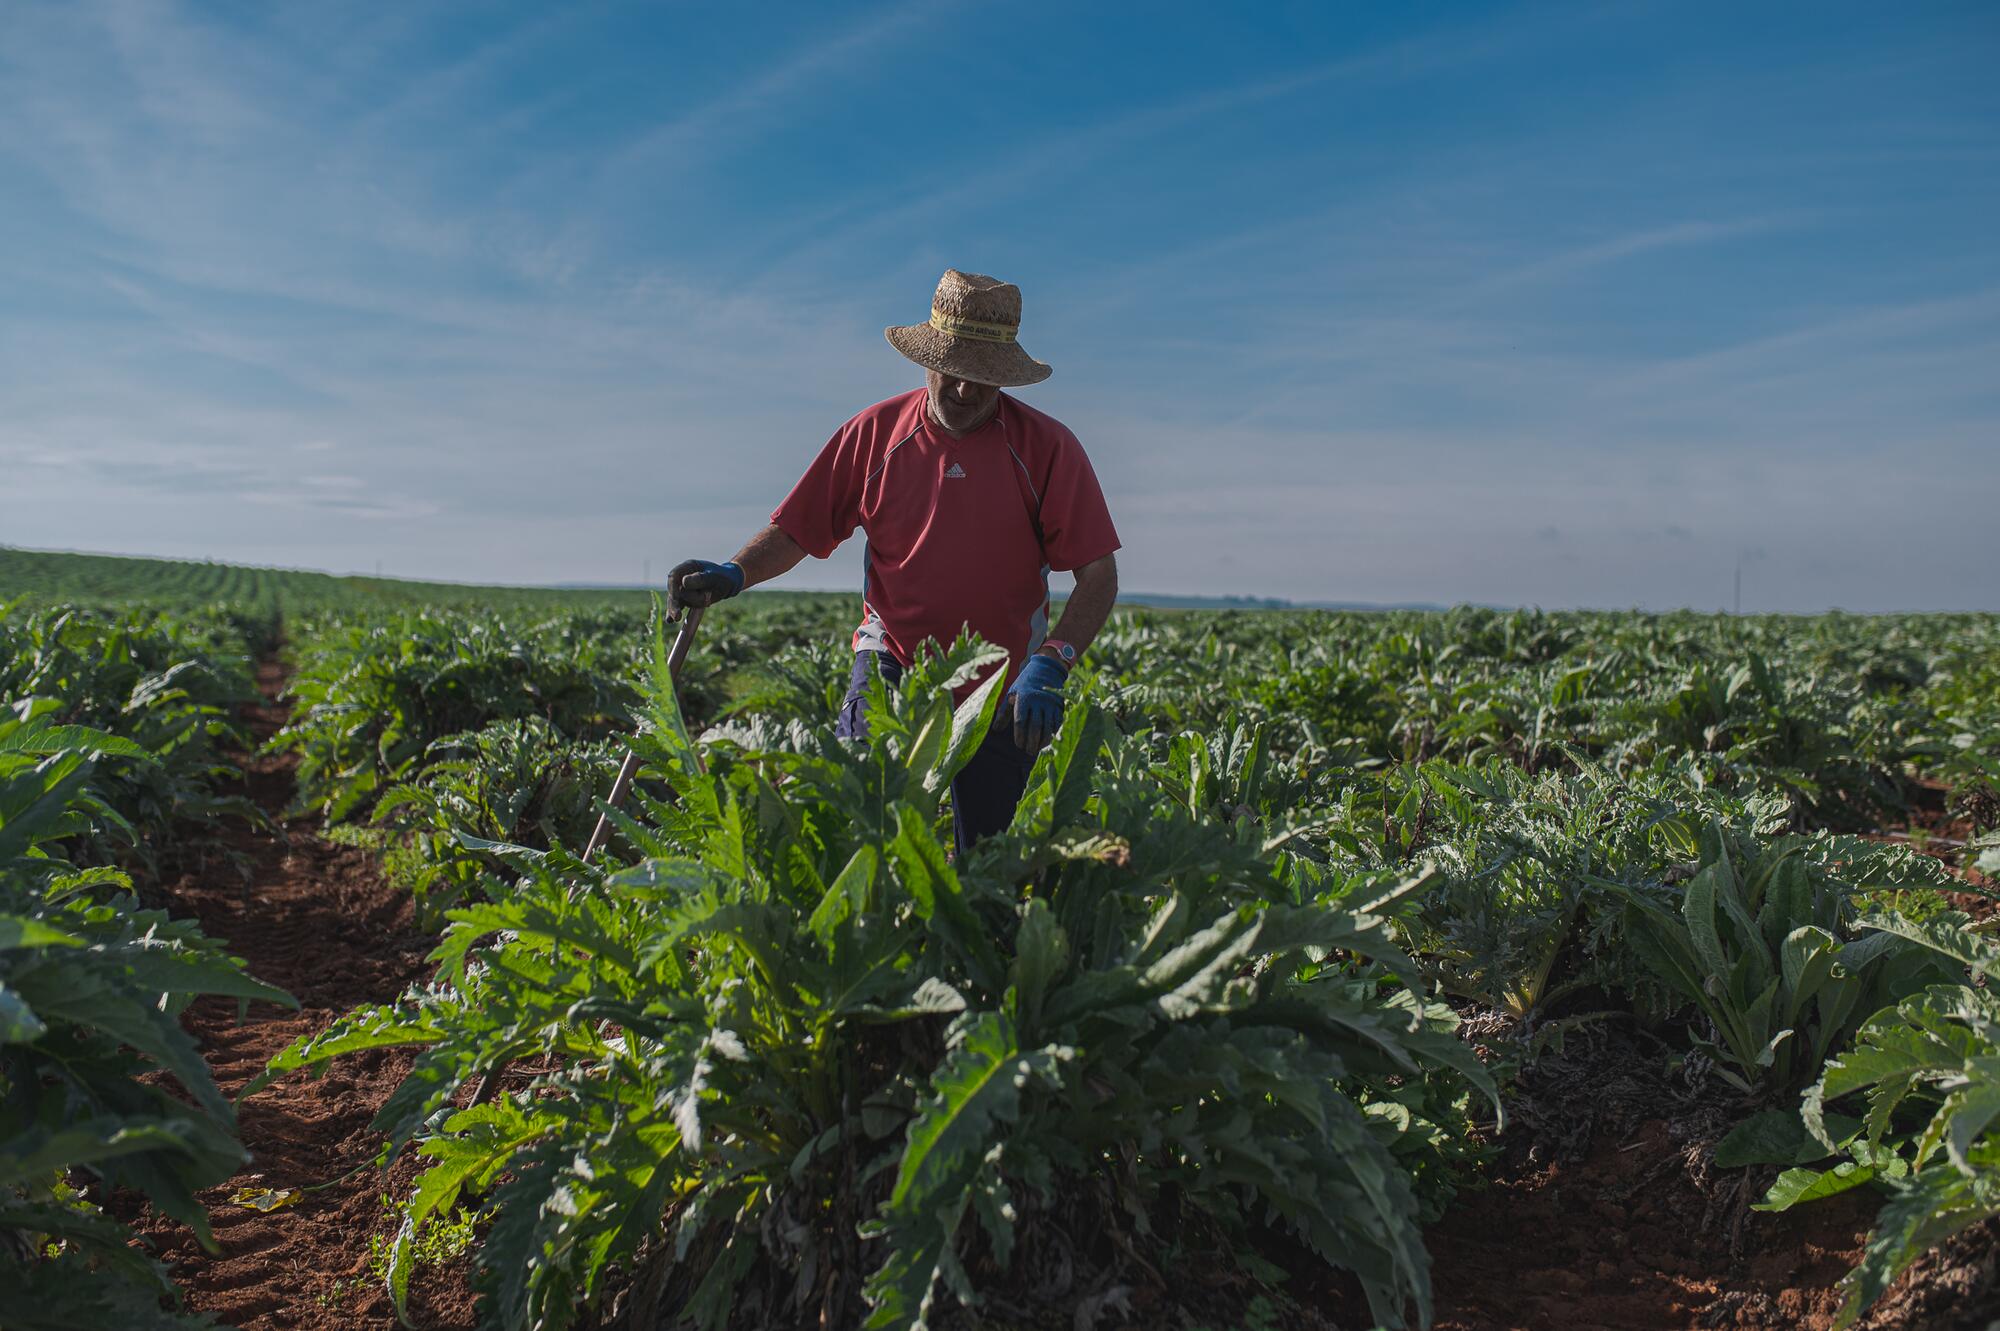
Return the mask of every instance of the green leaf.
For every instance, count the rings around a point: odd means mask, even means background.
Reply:
[[[1970,1179],[1956,1171],[1930,1169],[1890,1184],[1891,1198],[1880,1210],[1860,1263],[1847,1279],[1849,1293],[1834,1326],[1849,1327],[1916,1259],[1948,1238],[2000,1212],[2000,1143],[1987,1146]]]
[[[937,769],[949,734],[954,728],[954,719],[948,695],[941,695],[929,701],[916,727],[904,759],[905,773],[915,782],[906,782],[904,789],[907,796],[920,789],[934,796],[948,783],[940,778]]]
[[[99,1030],[143,1052],[176,1077],[207,1111],[223,1122],[232,1122],[232,1113],[194,1043],[177,1022],[157,1006],[140,1001],[136,995],[114,989],[101,974],[73,969],[57,983],[39,983],[56,978],[44,972],[31,977],[37,982],[30,989],[27,976],[19,979],[24,995],[44,1021],[68,1021]]]
[[[35,1184],[55,1170],[92,1166],[125,1156],[157,1151],[191,1157],[199,1150],[195,1126],[187,1121],[141,1121],[113,1115],[100,1115],[51,1132],[38,1128],[13,1135],[0,1146],[0,1186]]]
[[[300,1002],[284,991],[250,977],[232,959],[216,954],[177,949],[153,948],[139,953],[127,952],[123,957],[131,982],[148,991],[164,994],[210,994],[252,1001],[266,1001],[297,1010]]]
[[[876,846],[864,843],[858,848],[826,891],[808,921],[808,927],[830,955],[833,947],[834,932],[841,923],[868,910],[880,864],[880,854]]]
[[[384,1272],[384,1284],[399,1322],[407,1328],[414,1325],[409,1319],[407,1306],[408,1284],[416,1263],[416,1232],[412,1223],[407,1219],[399,1229],[390,1249],[390,1259]]]
[[[1836,1145],[1831,1147],[1815,1139],[1807,1130],[1797,1111],[1766,1109],[1740,1122],[1716,1145],[1713,1162],[1720,1168],[1738,1168],[1757,1164],[1804,1165],[1824,1158],[1852,1138],[1861,1127],[1860,1121],[1838,1114],[1826,1116],[1826,1126]]]
[[[924,783],[927,790],[938,794],[953,780],[978,751],[989,732],[1004,694],[1005,669],[996,669],[956,708],[952,716],[949,735],[937,760],[926,774]]]
[[[938,1278],[945,1272],[957,1228],[981,1173],[992,1167],[991,1150],[1003,1129],[1018,1117],[1022,1090],[1033,1080],[1054,1078],[1059,1055],[1051,1049],[1024,1055],[1017,1047],[1013,1025],[1003,1013],[988,1012],[971,1021],[930,1080],[929,1093],[909,1125],[895,1184],[872,1231],[889,1238],[887,1259],[865,1287],[873,1309],[865,1325],[875,1331],[926,1327]]]
[[[76,936],[33,919],[12,915],[0,915],[0,949],[13,949],[84,946],[84,940]]]
[[[898,807],[898,831],[890,850],[898,866],[900,881],[913,898],[918,916],[962,958],[973,980],[988,993],[998,992],[1005,974],[992,938],[969,907],[957,875],[929,825],[915,809],[906,805]]]
[[[1009,1004],[1020,1030],[1031,1034],[1040,1030],[1043,1003],[1052,983],[1067,967],[1070,954],[1069,939],[1046,902],[1039,898],[1030,898],[1022,907],[1021,923],[1015,939],[1015,958],[1010,972]]]
[[[320,1033],[300,1037],[270,1060],[266,1068],[239,1093],[239,1097],[249,1096],[286,1073],[320,1064],[343,1055],[380,1048],[432,1044],[445,1035],[445,1029],[429,1016],[395,1007],[372,1007],[358,1009]]]
[[[1706,975],[1712,977],[1726,977],[1731,970],[1716,923],[1717,900],[1720,895],[1734,890],[1734,876],[1726,859],[1719,859],[1705,866],[1686,886],[1682,914],[1687,925],[1689,941]]]
[[[1913,941],[1962,963],[1978,974],[2000,977],[2000,942],[1972,931],[1970,917],[1952,910],[1924,920],[1913,920],[1897,911],[1867,915],[1857,922],[1857,928],[1886,932]]]
[[[1088,702],[1078,702],[1068,709],[1053,741],[1038,756],[1011,825],[1016,832],[1042,839],[1069,826],[1079,817],[1093,792],[1096,763],[1110,725],[1105,715]],[[1201,754],[1206,755],[1206,746],[1196,745]]]
[[[1752,1209],[1767,1212],[1783,1212],[1796,1205],[1833,1196],[1872,1181],[1877,1176],[1874,1168],[1848,1160],[1826,1171],[1798,1168],[1785,1170],[1772,1184],[1763,1201],[1752,1205]]]
[[[130,759],[157,766],[160,760],[152,751],[129,739],[84,726],[70,725],[23,726],[9,730],[0,730],[0,753],[48,755],[71,751]]]

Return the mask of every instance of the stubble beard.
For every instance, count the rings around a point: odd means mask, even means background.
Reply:
[[[968,433],[987,423],[997,411],[998,401],[997,392],[983,411],[963,425],[952,424],[941,407],[938,394],[926,388],[927,410],[931,421],[949,433],[956,435]]]

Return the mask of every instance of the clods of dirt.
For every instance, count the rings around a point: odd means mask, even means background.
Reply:
[[[1429,1235],[1440,1331],[1496,1331],[1540,1327],[1593,1331],[1675,1331],[1698,1327],[1828,1327],[1841,1302],[1837,1283],[1859,1256],[1869,1219],[1848,1197],[1777,1216],[1747,1211],[1744,1196],[1706,1192],[1689,1176],[1686,1144],[1675,1140],[1672,1124],[1655,1118],[1623,1141],[1601,1136],[1581,1160],[1552,1162],[1460,1198]]]
[[[382,1049],[339,1060],[319,1079],[294,1074],[237,1103],[241,1138],[253,1159],[241,1174],[201,1195],[222,1253],[206,1253],[188,1229],[160,1215],[140,1214],[135,1227],[170,1267],[191,1308],[244,1331],[340,1331],[397,1325],[386,1294],[370,1273],[372,1241],[393,1236],[395,1223],[382,1198],[406,1198],[417,1166],[407,1158],[385,1172],[374,1164],[382,1139],[368,1125],[411,1064],[405,1051]],[[206,932],[245,960],[251,973],[299,998],[299,1011],[253,1003],[240,1023],[235,1000],[201,999],[183,1017],[225,1093],[234,1096],[281,1050],[363,1003],[388,1001],[429,972],[425,957],[435,939],[414,929],[408,895],[387,884],[369,852],[327,842],[316,819],[284,819],[293,791],[293,757],[244,756],[244,790],[272,822],[268,828],[231,827],[189,872],[155,892],[176,915],[196,917]],[[412,1286],[412,1319],[421,1328],[452,1331],[477,1325],[463,1258],[453,1266],[420,1270]],[[265,662],[258,676],[265,703],[245,709],[243,720],[259,743],[284,723],[283,676],[275,662]],[[231,1202],[231,1195],[245,1187],[300,1190],[299,1202],[267,1213]]]

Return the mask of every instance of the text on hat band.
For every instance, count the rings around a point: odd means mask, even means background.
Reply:
[[[933,328],[951,335],[1001,343],[1012,343],[1016,341],[1019,326],[970,320],[946,314],[934,307],[929,322]]]

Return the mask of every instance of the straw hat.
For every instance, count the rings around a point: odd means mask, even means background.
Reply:
[[[929,323],[885,328],[887,341],[914,363],[956,378],[1002,387],[1015,387],[1037,383],[1049,377],[1053,367],[1030,358],[1016,341],[1021,315],[1021,293],[1018,287],[986,276],[947,269],[937,286]]]

